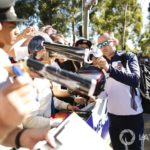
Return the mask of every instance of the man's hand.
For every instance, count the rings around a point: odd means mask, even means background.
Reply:
[[[95,65],[100,68],[105,70],[107,72],[109,69],[109,65],[107,61],[104,57],[99,57],[101,58],[93,58],[94,62],[93,60],[94,64]]]
[[[74,111],[80,110],[79,107],[75,106],[73,106],[70,104],[68,104],[67,109],[67,110]]]
[[[25,75],[18,77],[14,82],[0,92],[0,122],[8,128],[13,128],[20,124],[22,121],[22,120],[26,115],[28,113],[31,111],[31,107],[29,107],[29,103],[32,101],[35,101],[35,97],[33,96],[33,92],[34,90],[31,84],[32,81],[30,77],[26,75]]]
[[[33,149],[34,146],[40,141],[46,140],[49,145],[53,148],[57,147],[56,146],[56,144],[54,138],[50,133],[48,130],[44,129],[26,129],[22,134],[20,138],[20,145],[23,147],[30,148],[28,149]]]

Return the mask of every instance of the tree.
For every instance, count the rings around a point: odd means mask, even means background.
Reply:
[[[17,0],[15,4],[15,9],[16,13],[19,18],[25,18],[29,20],[24,24],[28,26],[29,25],[34,25],[36,21],[34,20],[38,19],[36,17],[37,9],[36,11],[37,0],[31,0],[33,1],[29,0],[24,1],[20,0]]]
[[[117,49],[122,49],[131,50],[130,44],[128,46],[128,40],[134,47],[134,51],[138,51],[140,46],[142,45],[140,41],[147,33],[141,35],[142,23],[142,13],[140,5],[137,2],[137,0],[132,0],[128,1],[124,0],[99,0],[97,5],[93,7],[90,11],[90,26],[92,29],[89,34],[91,40],[94,34],[96,33],[100,34],[104,32],[111,32],[119,39],[120,43]],[[73,35],[74,39],[76,34],[75,29],[79,24],[82,25],[82,1],[80,0],[43,0],[29,0],[23,1],[19,0],[16,9],[20,17],[24,16],[25,17],[29,17],[31,21],[29,22],[34,22],[37,16],[41,22],[39,25],[45,25],[49,24],[59,31],[65,34],[67,33]],[[71,28],[71,32],[69,32],[70,30]],[[38,5],[38,10],[37,8]]]
[[[142,51],[143,51],[143,55],[148,56],[150,57],[150,35],[149,37],[150,33],[150,22],[147,26],[147,27],[144,33],[141,37],[139,41],[140,46]]]
[[[75,20],[75,14],[80,10],[79,3],[80,5],[79,0],[71,0],[73,1],[67,0],[48,0],[41,0],[39,3],[40,17],[44,25],[45,24],[50,24],[55,28],[62,32],[62,33],[66,32],[70,23],[71,23],[71,25],[76,23]]]
[[[141,34],[142,22],[142,17],[140,5],[138,4],[136,0],[132,0],[128,1],[124,0],[100,0],[97,6],[97,11],[92,17],[93,24],[94,26],[94,30],[100,34],[106,31],[109,32],[113,32],[115,35],[119,40],[122,45],[119,48],[121,49],[123,48],[127,50],[130,48],[126,45],[127,40],[132,40],[134,45],[136,46],[136,41],[140,35]]]

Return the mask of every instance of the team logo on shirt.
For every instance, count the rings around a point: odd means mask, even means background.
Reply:
[[[113,62],[112,66],[116,69],[121,70],[122,70],[123,65],[122,65],[121,61],[116,61],[118,62]]]
[[[123,65],[122,64],[119,60],[117,66],[118,71],[119,70],[122,70]]]

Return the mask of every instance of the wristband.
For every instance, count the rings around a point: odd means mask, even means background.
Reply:
[[[17,149],[21,147],[20,140],[20,138],[22,134],[26,129],[23,129],[19,131],[16,136],[15,141],[16,147]]]

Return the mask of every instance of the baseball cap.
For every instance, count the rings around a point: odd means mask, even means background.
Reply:
[[[3,9],[8,8],[14,5],[15,4],[15,0],[1,0],[0,3],[0,9]]]
[[[75,46],[77,47],[81,44],[87,44],[90,49],[92,45],[92,42],[86,39],[78,39],[80,40],[76,41]]]
[[[22,19],[18,18],[16,14],[13,6],[12,6],[5,8],[4,8],[0,6],[0,21],[3,22],[22,22],[26,21],[26,19]]]

